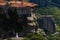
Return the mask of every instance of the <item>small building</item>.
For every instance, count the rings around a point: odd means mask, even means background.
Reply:
[[[55,25],[55,21],[53,15],[42,15],[38,22],[39,23],[39,27],[43,29],[47,34],[47,32],[50,33],[55,33],[56,31]]]
[[[9,2],[4,1],[0,1],[0,7],[4,9],[3,10],[6,10],[4,11],[6,15],[5,16],[6,20],[5,18],[4,25],[7,26],[3,28],[7,28],[9,30],[14,30],[16,32],[36,32],[36,31],[38,28],[35,20],[37,19],[35,15],[35,11],[38,5],[36,4],[23,1],[19,1],[13,0],[15,1],[7,1]],[[42,15],[41,17],[41,21],[40,19],[38,23],[41,28],[48,32],[54,33],[56,31],[55,28],[55,24],[53,20],[53,16],[51,15]],[[6,8],[7,9],[5,9],[5,8]],[[7,19],[7,17],[8,17],[8,18]],[[40,22],[40,23],[39,24],[39,22]],[[18,30],[17,31],[17,29],[18,29]]]
[[[33,29],[35,31],[36,26],[35,28],[36,24],[34,20],[36,17],[35,16],[34,9],[35,11],[38,5],[33,3],[26,2],[22,1],[24,2],[20,1],[11,1],[7,4],[9,4],[9,7],[8,14],[10,18],[9,19],[11,23],[12,21],[13,26],[11,27],[13,28],[9,27],[10,29],[14,29],[15,31],[19,31],[24,32],[22,31],[27,32],[33,32]],[[15,25],[15,26],[14,27],[14,25]],[[19,30],[17,30],[17,29],[18,29]]]
[[[34,30],[38,28],[36,28],[35,17],[36,19],[35,15],[34,11],[35,11],[38,5],[33,3],[26,2],[22,1],[2,1],[1,0],[0,5],[3,10],[1,12],[3,11],[4,12],[3,16],[4,14],[5,19],[3,18],[4,21],[3,22],[2,20],[3,24],[0,28],[1,28],[6,32],[13,31],[14,29],[15,32],[24,33],[22,34],[26,33],[35,32],[37,30]],[[1,24],[0,23],[0,25],[1,25]]]

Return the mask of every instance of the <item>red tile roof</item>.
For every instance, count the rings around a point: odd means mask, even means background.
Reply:
[[[19,8],[24,7],[28,7],[26,6],[32,7],[39,6],[36,4],[27,2],[17,1],[10,1],[9,3],[11,7],[15,7]]]
[[[2,0],[1,2],[0,0],[0,5],[2,5],[2,6],[6,5],[6,2]]]

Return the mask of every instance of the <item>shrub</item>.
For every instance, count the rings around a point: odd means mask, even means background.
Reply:
[[[26,34],[26,39],[24,40],[28,39],[29,40],[46,40],[46,39],[42,34],[32,33],[27,35]]]

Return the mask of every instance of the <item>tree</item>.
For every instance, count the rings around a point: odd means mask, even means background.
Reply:
[[[53,15],[57,24],[60,25],[60,8],[59,8],[55,6],[49,6],[45,7],[42,7],[36,11],[38,12],[36,13],[43,15]]]
[[[26,39],[24,40],[47,40],[46,37],[44,37],[42,33],[38,34],[39,33],[31,33],[26,35]]]

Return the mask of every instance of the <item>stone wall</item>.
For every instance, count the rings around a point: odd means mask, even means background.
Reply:
[[[44,31],[45,29],[45,32],[55,33],[56,30],[55,25],[55,24],[53,16],[49,15],[48,15],[41,17],[41,20],[40,18],[38,22],[41,29],[42,28]]]

